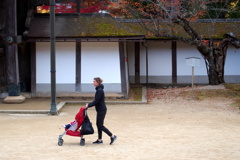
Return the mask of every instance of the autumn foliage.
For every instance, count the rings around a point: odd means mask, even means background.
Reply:
[[[159,1],[153,0],[120,0],[116,3],[110,3],[112,7],[108,7],[109,11],[113,14],[118,14],[114,16],[117,16],[127,18],[151,18],[168,19],[179,15],[192,21],[196,20],[200,17],[204,17],[207,13],[208,6],[212,4],[224,2],[227,0],[157,0]]]
[[[100,0],[102,1],[96,0],[82,0],[82,2],[80,8],[81,8],[80,11],[82,13],[95,13],[100,11],[101,10],[107,10],[109,3],[109,1],[107,0]]]
[[[58,13],[77,13],[77,5],[80,4],[79,9],[80,7],[80,13],[97,13],[100,11],[107,10],[110,4],[109,0],[100,0],[102,1],[96,0],[81,0],[78,4],[77,1],[78,0],[74,1],[69,1],[65,0],[67,1],[57,1],[55,7],[55,12]],[[36,12],[39,13],[49,13],[50,11],[50,7],[49,5],[41,4],[43,5],[38,5],[36,8]]]

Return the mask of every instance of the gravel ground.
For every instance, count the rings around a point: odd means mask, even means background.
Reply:
[[[239,110],[231,105],[232,100],[224,98],[213,98],[200,101],[192,100],[185,97],[178,96],[185,88],[173,88],[171,89],[148,89],[149,104],[108,105],[108,113],[105,120],[105,126],[111,131],[119,137],[113,145],[109,145],[110,140],[108,136],[103,133],[103,138],[104,144],[98,145],[94,145],[91,143],[97,139],[97,130],[95,124],[95,119],[96,113],[94,108],[88,109],[88,114],[93,124],[95,130],[95,134],[85,136],[86,140],[85,146],[79,146],[79,137],[63,136],[64,142],[63,146],[58,146],[58,136],[64,132],[60,124],[66,124],[73,120],[81,105],[69,105],[65,106],[58,116],[51,116],[43,114],[0,114],[0,124],[2,128],[0,139],[0,159],[5,160],[10,160],[14,159],[23,160],[57,160],[92,159],[97,160],[101,159],[110,160],[144,160],[148,159],[169,160],[239,160],[240,154],[240,121]],[[42,103],[35,103],[34,106],[43,105]],[[44,103],[49,106],[49,101]]]

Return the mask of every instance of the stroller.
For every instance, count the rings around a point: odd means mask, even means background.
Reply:
[[[81,107],[79,111],[76,115],[75,117],[76,123],[72,125],[67,129],[65,129],[64,133],[60,135],[59,134],[58,141],[58,145],[61,146],[63,145],[64,140],[61,138],[65,135],[73,136],[77,137],[81,137],[81,140],[80,145],[84,145],[85,141],[82,137],[83,137],[83,136],[79,130],[80,126],[81,127],[85,117],[86,113],[86,109],[83,107]]]

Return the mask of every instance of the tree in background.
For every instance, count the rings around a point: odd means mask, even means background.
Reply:
[[[205,16],[203,18],[221,18],[240,18],[240,1],[238,0],[222,0],[222,1],[210,3],[207,4],[207,7],[208,9]]]
[[[237,48],[240,48],[240,41],[235,37],[233,33],[226,33],[221,41],[217,41],[212,38],[213,37],[214,29],[216,24],[214,19],[210,19],[212,20],[211,26],[207,29],[211,31],[207,33],[205,31],[200,33],[197,32],[196,27],[196,21],[200,18],[211,18],[224,18],[234,16],[240,13],[235,12],[235,8],[237,11],[239,3],[238,0],[178,0],[127,0],[125,1],[121,1],[120,5],[121,11],[121,15],[127,18],[131,18],[136,19],[143,28],[148,31],[147,37],[165,37],[182,41],[190,45],[194,45],[203,57],[205,61],[209,80],[209,84],[214,85],[224,83],[224,68],[227,50],[228,46],[232,45]],[[218,13],[214,14],[213,11]],[[178,31],[180,27],[181,31]],[[198,24],[198,26],[202,24]]]

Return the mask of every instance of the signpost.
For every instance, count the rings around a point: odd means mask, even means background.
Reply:
[[[186,58],[186,66],[191,66],[192,68],[192,100],[194,100],[194,89],[193,91],[194,85],[194,67],[199,67],[200,65],[200,59],[202,58],[194,57],[190,57]]]

